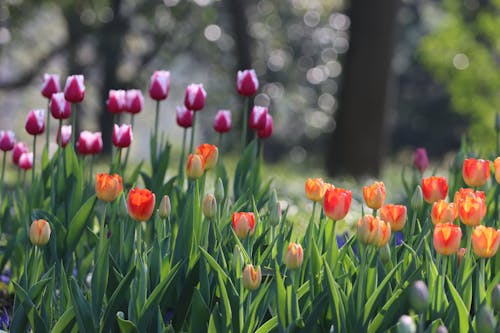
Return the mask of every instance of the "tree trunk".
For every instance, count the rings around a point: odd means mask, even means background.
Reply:
[[[391,62],[394,46],[396,27],[396,15],[400,0],[373,1],[369,0],[357,0],[351,2],[350,14],[351,22],[351,32],[350,47],[346,57],[345,68],[340,96],[340,107],[338,111],[337,126],[334,132],[328,155],[327,170],[330,175],[343,174],[349,174],[354,176],[379,174],[387,136],[385,125],[386,108],[388,107],[388,89],[391,71]]]

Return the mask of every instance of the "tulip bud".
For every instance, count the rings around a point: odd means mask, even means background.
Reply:
[[[149,94],[151,98],[157,101],[163,100],[167,98],[169,93],[170,85],[170,71],[155,71],[151,77],[151,81],[149,90]]]
[[[262,278],[260,266],[257,266],[256,269],[253,265],[247,264],[244,269],[243,272],[243,284],[245,288],[251,291],[258,289],[261,283]]]
[[[215,187],[215,191],[214,192],[217,202],[222,203],[225,194],[224,187],[223,183],[221,178],[219,177],[217,180]]]
[[[41,89],[41,94],[45,97],[49,99],[50,99],[52,95],[60,91],[60,78],[58,74],[49,74],[45,73]]]
[[[240,95],[247,96],[253,96],[259,88],[259,84],[258,79],[256,73],[254,69],[246,69],[248,70],[238,71],[237,76],[237,90]]]
[[[382,237],[381,225],[380,221],[375,217],[371,215],[367,214],[360,218],[357,223],[357,230],[358,240],[362,243],[366,245],[374,244],[378,244]]]
[[[249,123],[249,127],[255,130],[259,130],[265,128],[266,122],[266,117],[268,113],[268,108],[266,107],[258,106],[254,106],[252,109],[250,116]]]
[[[19,159],[19,163],[18,164],[20,168],[24,170],[28,170],[32,168],[33,164],[33,153],[31,152],[25,152],[27,153],[22,153]]]
[[[271,136],[273,132],[273,119],[271,115],[267,113],[266,118],[266,122],[264,128],[261,129],[257,131],[257,134],[260,139],[265,139]]]
[[[24,153],[28,153],[29,150],[26,144],[22,142],[19,142],[15,144],[12,152],[12,157],[13,163],[17,165],[19,164],[19,160],[22,154]]]
[[[123,90],[116,90],[110,89],[109,92],[108,99],[106,103],[108,111],[114,114],[118,114],[124,112],[126,108],[126,92]]]
[[[428,307],[430,302],[429,293],[427,286],[424,281],[418,280],[413,283],[410,289],[409,294],[409,301],[411,306],[415,311],[415,312],[420,314],[425,312]]]
[[[129,147],[133,139],[133,135],[131,125],[122,124],[121,127],[114,123],[114,130],[112,138],[112,141],[115,147],[120,148],[124,148]]]
[[[141,91],[137,89],[131,89],[126,91],[125,101],[126,103],[125,111],[132,114],[136,114],[140,112],[143,108],[144,102],[144,98]]]
[[[291,270],[297,269],[301,267],[303,260],[303,250],[301,245],[297,243],[290,243],[288,246],[285,256],[285,264],[288,269]]]
[[[214,120],[213,127],[217,133],[225,133],[230,131],[232,124],[232,122],[231,111],[227,110],[219,110],[216,115]]]
[[[70,125],[65,125],[61,126],[61,132],[58,130],[56,138],[56,143],[61,144],[62,148],[65,148],[69,142],[71,138],[72,130],[72,126]]]
[[[5,151],[3,152],[9,151],[14,149],[15,145],[15,136],[14,132],[9,130],[5,131],[4,130],[0,130],[0,150]]]
[[[29,236],[31,241],[33,245],[40,246],[46,245],[49,241],[51,232],[51,229],[49,224],[46,220],[40,219],[33,221],[33,222],[30,228]]]
[[[236,272],[240,272],[244,263],[244,258],[241,250],[238,245],[235,245],[233,252],[232,260],[232,264],[233,268]]]
[[[38,110],[33,110],[29,112],[25,125],[25,128],[28,133],[32,135],[38,135],[43,133],[45,129],[45,110],[41,109],[36,109]]]
[[[188,109],[184,106],[177,106],[176,111],[176,118],[177,124],[181,127],[186,128],[190,128],[192,125],[194,111]]]
[[[84,98],[85,94],[84,75],[72,75],[67,77],[66,84],[64,90],[64,95],[67,101],[74,103],[80,103]]]
[[[429,164],[429,162],[426,149],[424,148],[417,148],[414,153],[414,164],[417,169],[418,170],[422,173],[428,168]]]
[[[460,265],[463,260],[464,257],[467,251],[467,248],[459,248],[459,249],[457,253],[457,264]]]
[[[448,329],[445,327],[447,326],[441,325],[439,326],[438,326],[435,332],[436,333],[448,333]]]
[[[189,154],[186,167],[187,173],[186,173],[188,178],[192,180],[197,179],[203,175],[205,166],[205,162],[203,156],[202,156],[198,154]]]
[[[422,189],[420,185],[417,185],[417,186],[412,196],[411,201],[411,206],[413,210],[418,211],[423,205],[423,196]]]
[[[380,248],[379,252],[381,261],[385,264],[390,261],[391,257],[391,252],[389,244],[385,244],[384,246],[380,247]]]
[[[413,318],[407,315],[403,315],[399,318],[397,326],[397,332],[400,333],[415,333],[417,328]]]
[[[71,114],[71,104],[65,99],[63,91],[59,93],[54,93],[51,98],[50,101],[50,111],[53,118],[58,119],[66,119],[70,118]]]
[[[97,154],[102,151],[103,145],[101,132],[97,132],[93,133],[88,131],[82,131],[77,142],[76,147],[78,153],[85,155],[93,154]]]
[[[185,96],[184,104],[186,108],[190,110],[197,111],[203,109],[206,99],[207,94],[204,89],[202,84],[191,84],[187,86]]]
[[[496,322],[495,318],[487,305],[483,305],[479,310],[476,316],[476,330],[477,332],[486,333],[493,333],[495,332]]]
[[[255,218],[254,213],[250,212],[235,212],[232,216],[232,226],[234,231],[238,238],[242,239],[247,237],[249,235],[253,235],[255,228]]]
[[[278,225],[281,219],[282,210],[281,208],[281,204],[278,199],[277,197],[277,193],[275,189],[273,189],[268,205],[270,214],[269,216],[269,220],[270,224],[274,226]]]
[[[217,212],[217,204],[216,199],[213,194],[207,193],[203,201],[203,208],[202,210],[205,217],[210,220],[210,219],[214,218]]]
[[[164,196],[161,201],[158,210],[158,215],[163,219],[167,219],[170,217],[171,207],[170,199],[168,195],[164,195]]]

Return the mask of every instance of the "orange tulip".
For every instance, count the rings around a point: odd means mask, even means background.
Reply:
[[[303,260],[303,250],[301,245],[297,243],[290,243],[287,248],[287,250],[285,256],[285,264],[287,268],[291,270],[300,268],[302,264]]]
[[[458,216],[458,211],[455,203],[448,203],[444,200],[439,200],[433,204],[431,212],[431,219],[434,224],[443,223],[452,223]]]
[[[405,225],[407,216],[407,210],[406,206],[402,205],[387,204],[381,207],[380,214],[380,218],[384,221],[389,223],[392,231],[398,231],[402,230]]]
[[[253,212],[235,212],[232,216],[232,226],[238,238],[243,239],[249,235],[253,235],[255,228],[255,217]]]
[[[253,265],[247,264],[244,268],[242,276],[243,278],[243,286],[247,289],[252,291],[258,289],[261,283],[262,277],[261,270],[260,266],[256,266],[256,269]]]
[[[363,193],[364,199],[368,207],[375,209],[380,209],[384,202],[386,197],[386,193],[385,186],[383,182],[375,182],[368,186],[363,187]]]
[[[357,237],[360,242],[366,245],[379,243],[382,238],[381,224],[379,219],[371,215],[367,214],[360,218],[357,223]]]
[[[494,161],[495,178],[498,184],[500,184],[500,157],[497,157]]]
[[[325,185],[322,179],[320,178],[310,178],[306,180],[305,185],[305,189],[306,197],[310,200],[316,202],[318,202],[322,200],[324,196],[326,190]]]
[[[40,246],[46,245],[50,239],[51,230],[50,225],[45,219],[34,220],[30,228],[29,234],[30,240],[33,245]]]
[[[197,179],[203,175],[205,167],[205,161],[203,156],[199,154],[189,154],[186,167],[187,173],[187,177],[192,180]]]
[[[428,203],[433,203],[440,200],[444,200],[446,198],[448,190],[448,186],[447,181],[445,177],[437,176],[433,176],[422,179],[422,189],[424,200]]]
[[[195,153],[196,154],[202,155],[205,162],[205,169],[208,170],[213,168],[216,166],[218,159],[218,150],[217,146],[208,144],[204,143],[206,144],[202,144],[196,148]]]
[[[462,172],[464,180],[467,185],[471,187],[477,187],[481,186],[485,184],[489,178],[490,174],[490,161],[481,159],[470,158],[463,161],[463,168]]]
[[[474,253],[480,257],[485,258],[490,258],[495,255],[498,249],[500,242],[500,230],[493,228],[480,225],[475,227],[472,233],[472,245]]]
[[[390,240],[391,232],[391,227],[389,223],[381,220],[379,220],[380,235],[379,238],[374,245],[381,247],[385,246],[389,241]]]
[[[352,199],[352,195],[351,191],[341,188],[336,188],[330,187],[325,193],[323,200],[324,212],[326,216],[334,221],[342,220],[347,214],[350,208],[351,203]]]
[[[155,205],[155,194],[147,189],[132,188],[130,191],[128,196],[127,205],[129,216],[138,222],[144,222],[149,220],[153,212]]]
[[[110,175],[106,173],[100,173],[96,175],[95,190],[97,198],[103,201],[108,202],[112,202],[118,197],[121,192],[123,188],[122,182],[122,178],[118,174]]]
[[[461,220],[465,225],[474,226],[478,225],[482,220],[486,214],[486,210],[485,197],[484,192],[478,191],[464,191],[460,190],[461,194],[457,194],[458,198],[458,213]]]
[[[458,250],[460,246],[460,242],[462,235],[461,230],[459,226],[451,223],[441,223],[435,225],[433,237],[433,242],[436,252],[442,255],[450,255],[455,254]]]

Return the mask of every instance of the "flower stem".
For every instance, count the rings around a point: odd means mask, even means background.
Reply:
[[[71,145],[74,149],[75,145],[76,129],[76,118],[77,106],[76,104],[72,104],[72,106],[71,106],[73,110],[72,109],[71,120],[72,127],[71,140]]]
[[[131,148],[131,144],[128,148],[127,146],[127,150],[125,158],[123,165],[123,169],[126,170],[126,165],[127,167],[130,152]],[[134,128],[134,114],[132,114],[131,117],[131,125],[132,131]]]
[[[245,108],[244,107],[243,122],[242,132],[241,143],[241,152],[242,154],[246,146],[247,131],[248,123],[248,113],[250,105],[250,97],[247,97],[247,104]]]
[[[3,152],[2,167],[1,173],[0,186],[0,196],[2,196],[3,195],[4,179],[6,164],[6,151]]]
[[[46,137],[45,148],[48,155],[49,143],[50,125],[50,110],[49,112],[50,106],[50,99],[48,99],[47,106],[46,125]]]
[[[192,124],[191,133],[190,149],[189,150],[190,153],[193,153],[194,144],[195,128],[196,112],[193,112]]]
[[[158,131],[159,119],[160,101],[158,101],[156,102],[155,119],[155,130],[154,134],[155,150],[154,154],[156,155],[157,154],[156,147],[158,147]]]
[[[179,188],[181,189],[183,188],[184,178],[184,168],[183,168],[185,156],[185,149],[187,133],[187,129],[185,128],[184,128],[183,133],[182,148],[179,163],[178,180]]]
[[[33,144],[33,156],[32,173],[32,180],[31,178],[32,183],[33,183],[35,179],[35,175],[36,159],[36,141],[37,135],[34,135]]]

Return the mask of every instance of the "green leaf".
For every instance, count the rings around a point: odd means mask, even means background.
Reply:
[[[83,231],[84,230],[91,215],[95,204],[97,199],[95,195],[93,195],[82,205],[71,221],[66,241],[66,251],[69,253],[73,252],[77,245],[78,241],[82,235]]]
[[[54,326],[51,331],[51,333],[62,333],[68,331],[75,323],[75,314],[73,306],[69,306],[66,310],[61,316],[58,320]]]
[[[260,328],[255,331],[255,333],[268,333],[273,331],[278,325],[278,318],[277,316],[273,316],[273,317],[263,324]]]
[[[116,317],[120,330],[121,333],[139,333],[139,332],[135,324],[131,321],[124,319],[123,312],[119,311],[116,315]]]
[[[197,333],[195,332],[203,333],[207,332],[207,324],[209,320],[210,312],[209,314],[209,309],[205,302],[204,303],[203,297],[198,289],[195,289],[193,295],[191,309],[190,332]]]
[[[333,319],[333,323],[336,331],[342,332],[346,331],[345,322],[346,324],[345,306],[338,290],[339,288],[338,284],[335,281],[332,273],[325,258],[324,261],[324,265],[327,278],[328,288],[327,288],[330,294],[330,304],[331,310],[334,316]]]
[[[96,332],[95,324],[94,319],[91,312],[90,306],[87,301],[84,297],[80,289],[77,284],[76,280],[72,277],[70,280],[70,285],[71,297],[77,320],[78,326],[80,331],[89,333]]]
[[[92,307],[94,315],[96,318],[100,316],[108,282],[109,270],[109,250],[110,242],[106,241],[105,240],[104,244],[100,243],[95,249],[96,252],[95,257],[95,267],[94,271],[92,275],[91,285],[92,299]]]
[[[283,279],[282,279],[278,264],[275,261],[275,269],[276,295],[277,313],[281,329],[287,328],[286,301],[286,291],[284,285]]]
[[[469,312],[465,306],[458,292],[448,277],[447,281],[451,296],[452,296],[453,302],[458,315],[458,319],[453,315],[453,321],[458,320],[459,333],[464,333],[469,332],[470,326],[469,316]]]

